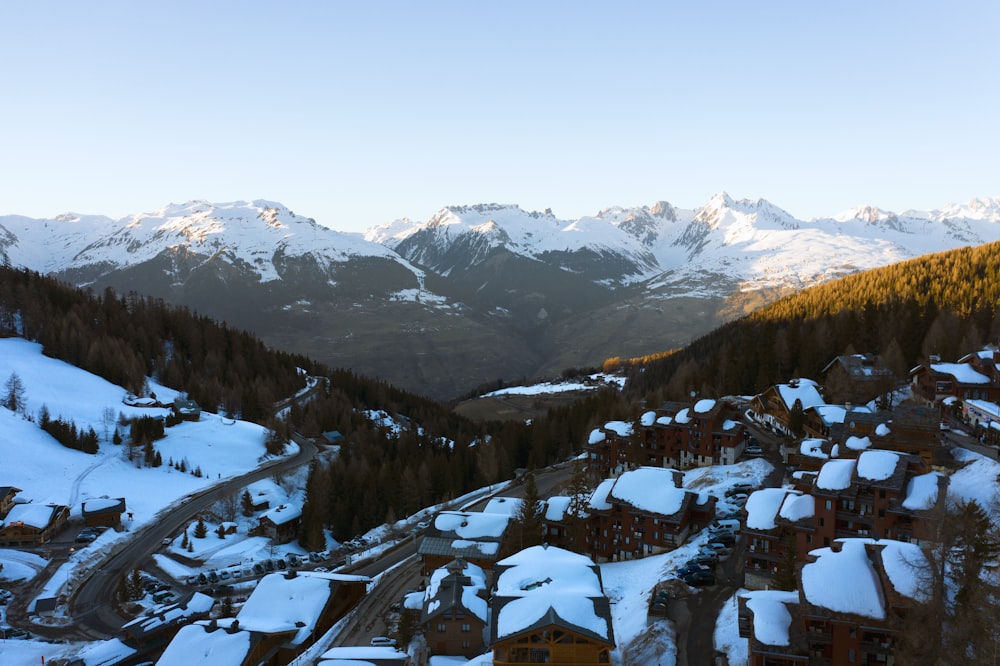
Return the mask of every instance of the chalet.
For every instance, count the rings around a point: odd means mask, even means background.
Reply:
[[[554,547],[536,546],[524,550],[497,563],[492,591],[493,617],[490,626],[493,664],[497,666],[532,663],[595,664],[609,664],[611,652],[615,647],[609,600],[603,592],[600,570],[588,557]]]
[[[794,591],[770,590],[757,590],[738,594],[738,610],[739,635],[748,639],[748,666],[806,666],[810,663],[806,649],[804,632],[799,614],[799,593]]]
[[[277,543],[287,543],[297,538],[299,524],[301,516],[301,508],[293,505],[282,504],[261,515],[258,520],[258,524],[251,533],[257,536],[264,536]]]
[[[215,603],[215,599],[199,592],[191,592],[174,603],[156,606],[148,610],[140,616],[122,626],[123,642],[130,647],[146,650],[166,646],[173,638],[182,626],[201,619],[206,619]]]
[[[803,421],[802,425],[805,436],[810,437],[823,438],[830,437],[833,431],[846,420],[851,419],[857,420],[863,414],[874,415],[873,410],[866,406],[848,403],[843,405],[831,404],[814,405],[803,410]]]
[[[792,436],[796,425],[794,421],[796,412],[803,412],[811,407],[826,404],[817,383],[809,378],[790,380],[787,384],[780,384],[770,387],[752,399],[749,412],[754,419],[777,433]]]
[[[421,558],[424,575],[429,575],[431,571],[445,566],[450,562],[458,559],[478,566],[487,571],[492,571],[494,564],[508,552],[506,540],[511,520],[509,515],[502,513],[491,513],[442,511],[435,517],[433,522],[426,531],[418,547],[418,553]]]
[[[1000,402],[1000,375],[993,373],[979,362],[980,356],[964,357],[969,362],[949,363],[934,362],[918,366],[910,371],[911,389],[914,398],[929,406],[939,406],[944,398],[953,397],[963,400],[983,400]]]
[[[489,612],[487,601],[487,579],[483,568],[456,559],[445,567],[437,569],[432,573],[423,597],[420,622],[428,648],[432,654],[462,656],[469,659],[484,652]]]
[[[197,421],[200,419],[201,409],[197,402],[193,400],[180,398],[176,398],[172,405],[172,410],[175,415],[186,421]]]
[[[269,574],[260,580],[236,617],[240,627],[269,637],[267,642],[276,657],[275,663],[286,664],[311,645],[357,604],[364,595],[372,579],[363,576],[303,571],[292,571],[282,574]]]
[[[61,529],[68,519],[70,511],[66,506],[50,504],[46,505],[30,503],[14,504],[0,525],[0,545],[25,545],[46,543]]]
[[[22,491],[16,487],[8,486],[0,486],[0,518],[5,517],[14,504],[15,496]]]
[[[834,402],[865,404],[891,393],[895,388],[896,381],[890,369],[886,367],[872,354],[852,354],[837,356],[824,367],[821,372],[827,398]]]
[[[115,528],[121,526],[121,516],[126,510],[125,498],[110,499],[106,498],[84,500],[81,507],[82,518],[87,526],[105,526]]]
[[[699,503],[697,494],[682,488],[683,475],[680,471],[651,467],[641,467],[625,473],[616,479],[608,479],[601,483],[592,495],[589,506],[591,539],[590,547],[598,561],[610,561],[640,557],[676,548],[685,542],[689,534],[708,523],[714,514],[714,498],[709,497],[704,503]]]
[[[271,658],[284,635],[249,631],[241,628],[237,619],[221,618],[210,620],[200,620],[184,626],[179,629],[156,662],[158,666],[188,666],[199,663],[210,663],[228,666],[248,666],[267,662],[264,658]],[[294,635],[294,631],[285,631],[286,635]]]

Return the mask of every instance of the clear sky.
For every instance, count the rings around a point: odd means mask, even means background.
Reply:
[[[889,209],[933,208],[979,196],[1000,196],[1000,38],[1000,2],[986,1],[696,2],[469,1],[319,1],[0,2],[0,213],[50,217],[68,211],[120,217],[198,198],[216,202],[269,198],[337,230],[356,231],[402,217],[425,220],[444,205],[505,202],[571,219],[614,205],[648,205],[662,199],[684,208],[696,208],[721,189],[738,198],[765,198],[801,218],[832,215],[852,206],[870,204]]]

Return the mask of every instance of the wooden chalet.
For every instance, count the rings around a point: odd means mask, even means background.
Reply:
[[[572,664],[609,664],[615,644],[609,601],[603,591],[599,568],[585,556],[549,546],[536,546],[524,550],[497,563],[493,587],[493,617],[490,627],[494,666],[536,663]]]
[[[792,436],[792,415],[797,406],[803,411],[815,406],[826,404],[817,383],[810,379],[803,378],[791,380],[786,384],[773,385],[751,400],[749,412],[755,421],[779,434]]]
[[[489,612],[487,601],[487,583],[485,571],[477,566],[460,560],[456,560],[433,572],[425,592],[421,609],[420,623],[430,654],[462,656],[470,659],[484,652]]]
[[[7,514],[14,505],[14,500],[16,495],[22,491],[20,489],[12,486],[0,486],[0,519],[7,515]]]
[[[175,415],[186,421],[196,421],[200,420],[201,409],[197,402],[193,400],[180,398],[176,398],[173,402],[172,409]]]
[[[166,647],[183,625],[207,618],[216,600],[210,596],[199,592],[191,592],[174,603],[156,606],[148,610],[141,616],[123,625],[122,630],[123,635],[122,640],[128,646],[145,652],[153,649]]]
[[[279,544],[288,543],[297,538],[301,512],[301,508],[293,505],[283,504],[268,511],[259,517],[257,526],[253,529],[252,534],[258,536],[264,536]]]
[[[81,506],[81,512],[86,526],[103,526],[115,528],[121,526],[121,516],[126,510],[126,503],[124,498],[98,498],[84,501]]]
[[[837,356],[824,367],[821,372],[826,397],[830,402],[841,403],[865,404],[877,398],[884,397],[895,389],[896,381],[890,369],[884,366],[874,354],[851,354]]]
[[[31,503],[13,504],[0,526],[0,545],[23,545],[42,544],[47,542],[62,529],[69,517],[70,511],[68,506],[50,504],[44,505]]]
[[[462,560],[491,572],[496,562],[510,552],[507,538],[511,519],[508,514],[449,511],[443,511],[436,515],[433,522],[425,532],[418,547],[424,575],[447,565],[454,560]]]

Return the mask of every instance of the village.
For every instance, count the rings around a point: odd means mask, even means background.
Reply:
[[[672,620],[694,590],[723,585],[737,593],[739,633],[750,665],[891,663],[898,618],[922,598],[913,565],[939,537],[952,475],[971,461],[963,445],[995,458],[1000,426],[1000,351],[987,349],[948,363],[935,359],[912,370],[907,385],[897,386],[871,355],[840,355],[824,368],[823,383],[801,377],[749,397],[694,398],[689,403],[667,403],[629,420],[607,422],[591,432],[560,491],[539,500],[537,544],[527,545],[519,521],[525,499],[485,495],[482,511],[441,509],[412,529],[423,583],[392,603],[394,622],[366,645],[319,648],[351,618],[352,609],[393,571],[374,577],[354,573],[353,561],[381,554],[375,543],[356,542],[338,552],[306,553],[295,544],[301,508],[290,495],[246,491],[243,506],[247,536],[267,541],[274,557],[205,570],[192,546],[199,529],[237,537],[236,521],[185,528],[183,537],[167,541],[158,568],[176,579],[170,585],[145,574],[143,613],[122,627],[119,638],[90,644],[64,664],[188,664],[199,655],[221,664],[408,664],[629,663],[619,645],[611,603],[602,583],[603,566],[658,556],[697,543],[699,549],[670,578],[644,581],[648,625]],[[12,547],[49,542],[65,528],[72,507],[17,502],[18,487],[0,487],[0,544]],[[127,498],[89,499],[79,507],[85,525],[76,538],[83,543],[121,525]],[[42,619],[60,600],[39,598],[31,611]],[[177,413],[197,421],[195,406],[178,402]],[[698,472],[726,470],[710,484]],[[728,654],[716,649],[711,657],[727,664]]]

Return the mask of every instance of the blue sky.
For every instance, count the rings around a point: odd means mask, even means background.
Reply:
[[[738,198],[766,198],[799,217],[827,216],[864,203],[894,210],[937,207],[979,196],[998,196],[1000,3],[992,2],[353,2],[98,2],[7,2],[0,4],[0,213],[50,217],[66,211],[122,216],[190,200],[275,200],[334,229],[356,231],[404,216],[423,221],[444,205],[499,202],[573,218],[613,205],[645,205],[663,199],[684,208],[696,208],[721,189]]]

